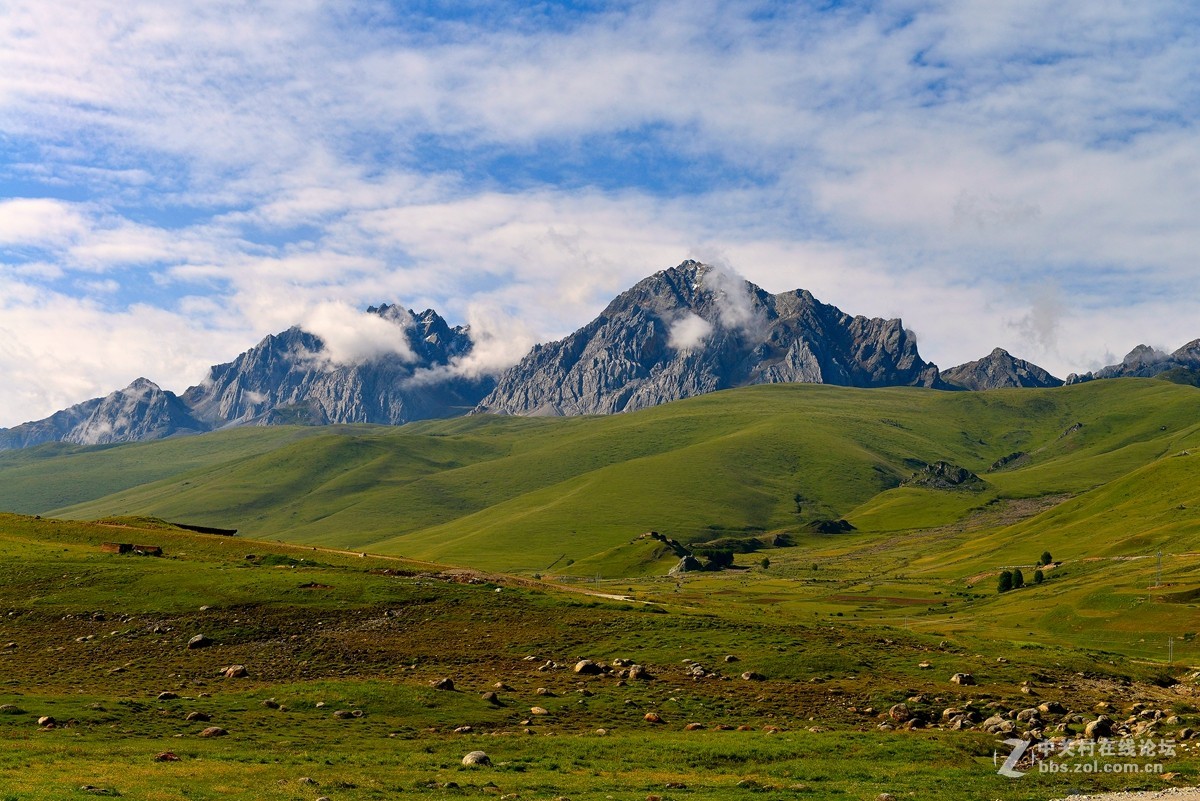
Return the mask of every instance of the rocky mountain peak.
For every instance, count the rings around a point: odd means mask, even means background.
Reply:
[[[632,410],[729,387],[780,382],[832,383],[850,386],[939,385],[937,367],[921,360],[914,340],[899,321],[850,316],[800,290],[773,295],[722,268],[690,260],[647,277],[616,297],[597,318],[563,340],[540,346],[500,377],[496,388],[476,410],[499,413],[565,415],[607,413]]]
[[[940,373],[942,380],[953,387],[975,391],[1006,388],[1033,388],[1061,386],[1063,382],[1035,364],[1014,357],[1004,349],[997,347],[987,356],[982,359],[951,368]]]
[[[1099,379],[1127,377],[1151,377],[1179,369],[1194,370],[1200,369],[1200,340],[1193,340],[1173,352],[1168,354],[1146,344],[1139,344],[1125,356],[1119,364],[1107,366],[1098,370],[1080,375],[1072,374],[1067,379],[1068,384],[1079,383]]]

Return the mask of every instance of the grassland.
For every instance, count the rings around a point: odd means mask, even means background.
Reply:
[[[0,526],[0,662],[7,678],[0,693],[0,799],[40,800],[88,798],[98,790],[138,799],[341,799],[501,797],[647,799],[800,797],[818,799],[873,799],[883,791],[898,797],[1044,799],[1076,789],[1163,786],[1161,777],[1120,775],[1000,777],[993,764],[994,736],[972,731],[879,731],[889,705],[902,701],[935,714],[944,706],[1019,708],[1030,703],[1020,684],[1033,678],[1040,694],[1085,711],[1099,700],[1166,707],[1196,725],[1191,697],[1156,685],[1163,667],[1129,660],[1114,665],[1071,647],[1018,649],[985,637],[807,620],[787,605],[746,613],[738,603],[694,607],[685,596],[660,605],[606,599],[575,588],[388,558],[196,534],[147,520],[113,519],[97,524],[2,515]],[[580,657],[609,661],[622,656],[646,666],[650,680],[578,675],[569,668]],[[99,544],[113,539],[162,546],[164,558],[101,553]],[[1167,765],[1180,781],[1197,775],[1197,754],[1185,743]],[[477,748],[490,754],[492,767],[465,768],[460,758]],[[946,680],[953,671],[972,671],[980,684],[961,688]],[[201,632],[213,640],[208,648],[188,649],[188,639]],[[247,678],[223,678],[222,667],[245,664]],[[694,679],[689,659],[722,676]],[[200,737],[207,726],[223,727],[228,736]],[[430,686],[443,676],[454,679],[453,691]],[[760,681],[740,680],[742,670],[763,674]],[[664,723],[646,723],[645,713],[658,712]],[[53,728],[36,724],[43,715],[56,719]]]
[[[0,506],[26,514],[0,518],[0,645],[9,680],[0,700],[23,711],[0,717],[0,799],[76,798],[86,783],[140,798],[385,798],[412,793],[433,796],[759,798],[766,792],[816,798],[1047,798],[1079,788],[1163,785],[1158,777],[1030,775],[1015,783],[994,773],[995,737],[975,731],[880,732],[881,712],[904,700],[929,711],[962,704],[1015,710],[1047,698],[1089,715],[1096,702],[1153,704],[1197,727],[1194,671],[1200,660],[1200,390],[1158,381],[1124,379],[1042,391],[967,393],[790,386],[741,389],[616,417],[575,419],[469,418],[405,426],[257,429],[107,448],[48,447],[0,454]],[[759,543],[729,570],[668,577],[675,555],[647,529],[687,542]],[[633,658],[657,677],[649,682],[575,676],[568,668],[580,658]],[[938,459],[966,467],[982,479],[968,488],[934,488],[909,479]],[[1044,550],[1054,554],[1043,583],[998,595],[998,572],[1019,567],[1029,582]],[[106,540],[163,545],[164,560],[99,553]],[[237,538],[192,535],[160,520],[240,529]],[[185,713],[200,710],[231,734],[203,740]],[[1189,745],[1167,769],[1195,782],[1197,766]],[[492,769],[464,769],[457,760],[478,747],[492,754]],[[853,532],[820,535],[808,524],[821,519],[848,519]],[[695,660],[727,677],[694,681],[683,659]],[[217,669],[234,663],[250,667],[248,679],[218,679]],[[187,650],[187,638],[202,631],[215,639],[211,649]],[[46,713],[69,724],[44,731],[31,721]],[[978,687],[949,685],[954,672],[971,672]],[[442,676],[454,677],[456,693],[429,687]],[[362,718],[333,719],[338,708],[362,710]],[[181,760],[156,764],[150,757],[169,749]],[[479,699],[499,681],[499,706]],[[668,723],[651,727],[641,716],[658,711]],[[765,681],[740,681],[742,671],[763,673]],[[539,672],[546,659],[568,667]]]

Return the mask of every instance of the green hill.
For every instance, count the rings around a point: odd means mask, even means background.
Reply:
[[[0,454],[0,508],[81,518],[127,513],[237,529],[249,536],[409,556],[509,571],[621,575],[650,562],[621,550],[640,533],[654,529],[687,543],[780,530],[809,542],[811,520],[846,518],[862,538],[952,524],[1005,499],[1081,496],[1023,529],[1032,540],[1052,528],[1064,546],[1086,525],[1085,503],[1101,508],[1127,497],[1127,515],[1141,516],[1139,498],[1157,497],[1163,535],[1200,545],[1177,496],[1190,460],[1163,467],[1177,453],[1200,446],[1200,392],[1191,387],[1150,380],[1122,380],[1043,390],[950,393],[913,389],[862,390],[810,385],[765,386],[722,392],[627,415],[564,419],[474,417],[393,428],[365,426],[248,429],[105,449],[56,448]],[[973,489],[939,489],[905,483],[925,465],[943,459],[982,478]],[[993,471],[996,462],[1019,452],[1020,457]],[[1082,496],[1110,484],[1110,495]],[[1144,531],[1126,547],[1155,538]]]

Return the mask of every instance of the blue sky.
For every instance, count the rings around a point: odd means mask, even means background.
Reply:
[[[437,309],[453,323],[471,323],[484,341],[479,363],[499,370],[535,341],[564,335],[593,317],[613,295],[646,275],[691,257],[723,262],[772,292],[802,287],[852,314],[900,317],[917,333],[923,355],[945,368],[1004,347],[1061,375],[1113,362],[1141,341],[1169,350],[1199,336],[1200,172],[1200,13],[1191,2],[904,0],[886,2],[264,2],[0,0],[0,371],[0,426],[12,425],[124,386],[141,374],[179,392],[266,335],[300,322],[336,341],[354,341],[361,308],[382,302]]]

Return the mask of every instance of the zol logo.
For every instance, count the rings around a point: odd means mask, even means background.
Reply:
[[[998,769],[998,774],[1012,778],[1018,778],[1024,775],[1024,772],[1015,770],[1016,765],[1029,747],[1029,742],[1021,739],[1012,738],[1002,741],[1008,745],[1013,746],[1013,750],[1002,766]]]

